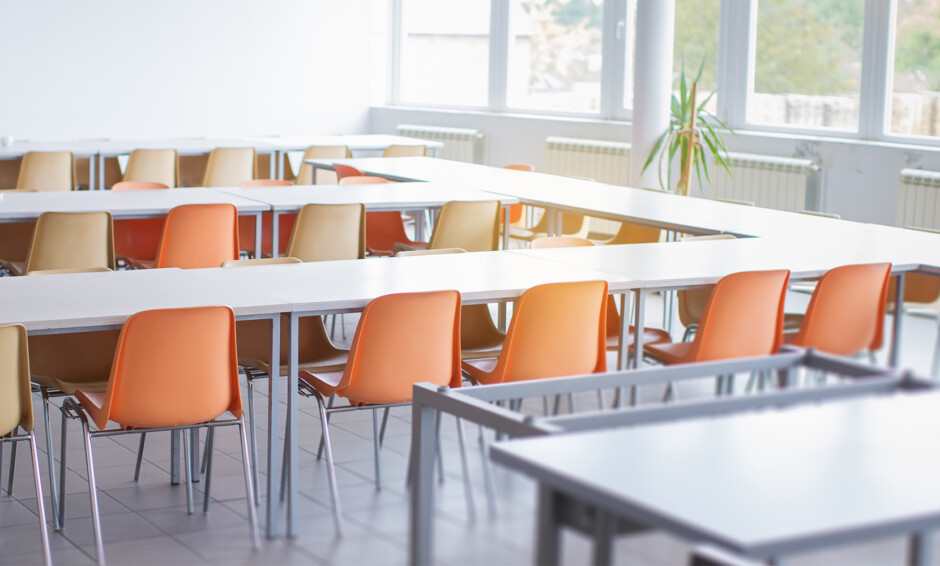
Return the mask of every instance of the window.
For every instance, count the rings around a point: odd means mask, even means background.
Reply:
[[[698,86],[697,97],[699,101],[703,100],[710,94],[715,92],[717,87],[717,65],[719,33],[720,0],[676,0],[675,14],[674,73],[675,77],[673,85],[674,89],[678,89],[679,74],[684,67],[689,83],[695,78],[701,65],[702,71],[702,78]],[[707,109],[713,113],[717,111],[717,92],[709,101]]]
[[[861,0],[759,0],[758,4],[753,94],[749,106],[748,121],[755,124],[857,131],[859,122],[862,47],[865,2]]]
[[[401,0],[401,32],[398,99],[405,103],[457,106],[487,106],[488,99],[490,4],[490,0]]]
[[[510,6],[511,35],[507,98],[507,106],[511,108],[532,109],[568,112],[599,112],[601,95],[603,0],[512,0]]]
[[[933,1],[925,0],[900,0],[897,6],[895,32],[895,55],[893,63],[893,86],[889,101],[889,118],[888,130],[891,134],[907,136],[940,136],[940,5]]]

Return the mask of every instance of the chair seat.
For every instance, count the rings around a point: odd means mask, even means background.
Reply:
[[[543,237],[547,234],[542,233],[538,233],[523,227],[510,226],[509,234],[511,238],[520,239],[530,241],[538,237]]]
[[[343,371],[334,371],[313,373],[301,370],[299,373],[299,380],[306,384],[317,391],[326,398],[335,394],[338,387],[342,379]]]
[[[408,251],[423,250],[428,249],[428,243],[424,242],[412,242],[408,244],[399,242],[394,245],[392,250],[393,254],[403,251]]]
[[[103,393],[106,391],[108,382],[107,378],[100,380],[93,380],[78,382],[71,382],[52,377],[33,374],[31,377],[32,382],[43,387],[53,388],[70,395],[74,394],[80,389],[88,393]]]
[[[473,382],[485,384],[498,382],[491,376],[497,364],[498,358],[480,358],[461,362],[461,368],[470,378]]]
[[[644,346],[658,344],[669,343],[671,340],[669,333],[662,329],[650,328],[644,328],[643,338]],[[615,350],[619,348],[619,336],[615,334],[607,336],[607,350]],[[627,338],[628,345],[631,349],[635,339],[635,327],[630,325]]]
[[[334,349],[331,351],[323,352],[315,359],[303,361],[299,365],[299,370],[303,372],[313,373],[342,371],[346,363],[348,355],[348,350]],[[268,362],[250,358],[243,358],[239,357],[238,362],[240,366],[258,369],[271,376],[271,368]],[[280,365],[281,369],[280,375],[287,375],[288,371],[288,364],[285,363]]]
[[[677,342],[679,343],[653,344],[644,347],[644,351],[667,365],[679,363],[682,363],[692,346],[693,342]]]
[[[107,423],[108,416],[105,408],[106,396],[106,392],[97,392],[80,389],[74,391],[75,397],[81,406],[88,414],[97,425],[102,430]]]

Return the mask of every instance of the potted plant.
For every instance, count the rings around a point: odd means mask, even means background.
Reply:
[[[644,172],[655,159],[659,165],[660,185],[668,189],[671,185],[672,170],[671,165],[678,152],[680,160],[680,176],[675,190],[677,194],[688,195],[690,190],[691,173],[694,166],[701,191],[703,177],[711,183],[707,164],[710,157],[731,175],[730,162],[720,128],[733,132],[719,118],[704,108],[715,93],[710,94],[701,102],[697,102],[697,85],[701,79],[704,66],[704,59],[690,88],[683,63],[680,75],[678,97],[673,93],[670,116],[670,125],[657,141],[643,168]],[[667,177],[664,184],[662,173],[666,158]]]

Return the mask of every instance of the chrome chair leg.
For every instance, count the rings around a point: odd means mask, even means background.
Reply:
[[[335,471],[329,434],[329,423],[326,402],[317,392],[316,396],[320,415],[322,434],[327,463],[331,497],[333,508],[334,520],[338,536],[344,532],[341,507]]]
[[[204,488],[203,513],[208,513],[209,509],[211,482],[212,463],[214,444],[214,433],[215,427],[209,427],[207,433],[205,447],[206,454],[204,460],[205,460],[204,477],[203,490]],[[257,505],[257,494],[255,500]]]
[[[10,463],[8,473],[7,492],[9,496],[13,496],[14,492],[13,487],[15,473],[16,455],[17,442],[11,442]],[[15,427],[13,432],[16,433],[16,430],[20,427]]]
[[[380,435],[377,409],[372,409],[373,433],[373,445],[375,478],[375,485],[376,491],[381,491],[381,472],[380,449]]]
[[[249,438],[252,461],[257,462],[258,458],[256,428],[253,397],[253,387],[254,373],[247,369],[245,371],[247,387],[248,423],[247,424],[249,431]],[[254,466],[252,478],[256,505],[260,504],[260,499],[258,485],[259,482],[257,466]]]
[[[58,522],[60,530],[64,526],[66,506],[67,451],[67,427],[68,419],[63,405],[61,417],[60,454],[60,460],[59,481],[58,494],[60,494],[58,512]]]
[[[38,516],[40,525],[43,550],[44,563],[48,566],[52,565],[50,543],[47,526],[41,486],[42,480],[41,480],[36,436],[34,431],[30,431],[28,440],[30,448],[37,504]]]
[[[244,417],[240,417],[238,423],[239,434],[243,461],[244,478],[246,491],[246,501],[249,517],[249,524],[251,533],[253,548],[258,549],[261,545],[260,535],[258,524],[256,506],[254,502],[256,498],[253,491],[252,476],[252,468],[254,464],[251,460],[245,427]]]
[[[318,444],[317,458],[318,462],[322,457],[323,452],[324,448],[324,440],[322,436]],[[332,408],[335,400],[335,394],[334,396],[330,396],[327,402],[327,409]]]
[[[141,469],[146,440],[146,433],[144,432],[140,434],[139,443],[136,460],[135,466],[134,479],[135,482],[139,481],[140,471]]]
[[[191,515],[194,514],[193,490],[192,486],[193,482],[193,475],[191,445],[191,439],[189,434],[189,430],[180,430],[182,438],[183,452],[183,471],[185,478],[185,487],[187,503],[187,513]]]
[[[86,459],[86,464],[89,487],[89,494],[91,507],[97,562],[101,566],[105,564],[104,552],[100,521],[100,513],[98,504],[97,491],[91,442],[91,436],[87,420],[83,413],[80,414]],[[65,446],[65,442],[63,437],[63,446]]]

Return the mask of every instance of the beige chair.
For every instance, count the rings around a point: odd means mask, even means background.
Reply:
[[[582,238],[586,238],[589,232],[589,223],[586,216],[567,213],[562,213],[562,227],[561,234],[565,236],[572,236]],[[548,215],[546,212],[538,221],[535,225],[527,228],[523,228],[510,226],[510,237],[516,239],[530,242],[535,239],[548,236]]]
[[[17,442],[25,441],[29,444],[37,502],[37,507],[44,561],[47,566],[51,564],[51,554],[44,507],[36,438],[33,423],[33,417],[26,329],[21,325],[0,326],[0,387],[0,447],[7,443],[12,443],[14,450]]]
[[[286,252],[287,256],[297,258],[305,262],[351,259],[361,259],[365,257],[365,206],[361,204],[307,204],[300,210]]]
[[[465,305],[461,307],[460,335],[461,351],[462,360],[496,357],[500,354],[505,337],[505,333],[501,332],[494,323],[487,304],[479,304],[477,305]],[[467,251],[459,248],[445,248],[429,250],[414,250],[398,252],[395,257],[405,257],[462,253]]]
[[[123,179],[125,182],[132,181],[158,182],[170,187],[180,186],[179,161],[177,151],[172,149],[138,149],[131,152]]]
[[[73,154],[69,152],[29,152],[24,155],[16,185],[16,189],[30,189],[40,191],[67,191],[75,189],[75,168]]]
[[[250,148],[216,148],[210,153],[202,183],[203,187],[231,186],[235,187],[246,181],[254,179],[256,175],[255,166],[255,149]]]
[[[596,242],[597,245],[616,245],[627,244],[654,243],[660,241],[661,230],[658,228],[647,227],[629,223],[621,223],[621,226],[617,233],[614,237],[608,240]]]
[[[25,263],[14,261],[2,261],[3,265],[13,274],[20,275],[33,271],[48,270],[96,268],[115,269],[115,259],[112,220],[110,212],[45,212],[37,220],[29,253]]]
[[[496,251],[499,247],[499,220],[501,205],[497,199],[490,201],[453,201],[445,203],[437,220],[428,245],[428,249],[460,248],[469,252],[480,251]]]
[[[313,175],[314,170],[312,166],[306,163],[302,163],[296,179],[296,185],[325,184],[337,184],[338,180],[335,172],[319,169],[316,172],[316,179]],[[312,159],[335,159],[353,157],[347,146],[310,146],[304,153],[303,160]]]
[[[384,150],[383,157],[406,157],[427,156],[427,147],[424,145],[390,145]]]

